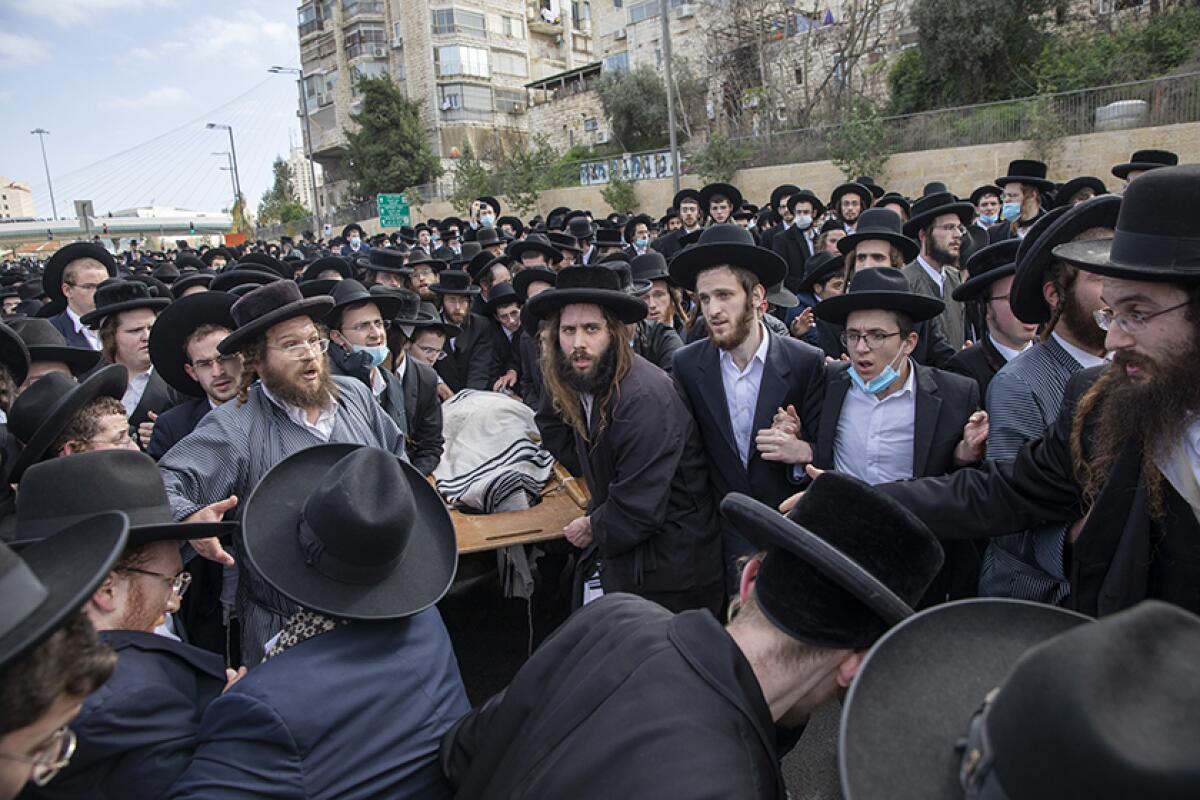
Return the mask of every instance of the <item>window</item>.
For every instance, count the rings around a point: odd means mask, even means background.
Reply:
[[[361,23],[352,25],[346,28],[344,38],[344,45],[346,49],[346,58],[351,59],[362,56],[372,56],[386,46],[386,34],[384,26],[378,23]]]
[[[494,72],[521,77],[528,77],[528,64],[524,55],[496,51],[492,52],[492,64]]]
[[[629,70],[629,60],[627,51],[619,53],[607,56],[603,60],[602,72],[624,72]]]
[[[598,120],[594,117],[589,117],[584,119],[583,126],[584,131],[589,132],[598,130]]]
[[[492,90],[488,87],[455,83],[451,84],[439,85],[440,106],[444,119],[452,121],[466,120],[487,121],[491,119],[493,109]]]
[[[348,19],[364,14],[372,14],[382,16],[384,12],[382,0],[342,0],[343,18]]]
[[[352,67],[351,72],[354,79],[355,86],[353,92],[357,95],[358,91],[357,86],[358,80],[362,78],[379,78],[388,76],[388,71],[386,62],[374,61],[368,61]]]
[[[433,33],[441,35],[457,33],[474,38],[487,39],[485,16],[480,13],[451,8],[452,9],[433,9]]]
[[[646,0],[643,2],[637,3],[629,8],[629,22],[632,24],[639,22],[658,16],[660,11],[660,4],[659,0]]]
[[[501,19],[501,33],[506,36],[516,39],[522,40],[525,38],[524,23],[522,19],[514,17],[503,16]]]
[[[512,113],[516,113],[522,111],[525,106],[526,96],[524,91],[496,89],[494,92],[496,108],[501,112]]]
[[[572,21],[574,30],[583,30],[587,28],[587,24],[591,18],[590,3],[586,0],[572,0],[571,4],[572,12]]]
[[[393,45],[398,47],[403,45],[403,31],[401,22],[397,21],[393,23]]]
[[[434,58],[436,73],[439,77],[454,76],[460,75],[464,76],[486,78],[490,76],[488,57],[488,50],[484,48],[464,46],[442,46],[434,48]]]

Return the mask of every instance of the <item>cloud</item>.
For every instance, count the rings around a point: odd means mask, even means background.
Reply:
[[[2,0],[2,4],[26,14],[44,17],[61,26],[71,25],[86,21],[94,23],[97,19],[120,11],[137,10],[148,7],[161,7],[175,4],[173,0]]]
[[[257,12],[252,11],[240,14],[236,19],[210,16],[196,20],[190,27],[188,40],[205,42],[204,53],[211,57],[226,57],[233,55],[243,54],[259,58],[263,53],[281,45],[289,45],[293,48],[297,48],[296,29],[286,22],[268,18]]]
[[[49,55],[49,49],[42,41],[28,36],[0,31],[0,65],[15,67],[38,62],[45,60]]]
[[[181,103],[188,99],[188,92],[178,87],[159,87],[135,96],[112,98],[104,104],[108,107],[115,109],[140,109],[151,108]]]

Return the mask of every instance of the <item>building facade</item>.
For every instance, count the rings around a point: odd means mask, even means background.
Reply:
[[[317,184],[312,167],[303,147],[292,146],[289,152],[290,181],[294,195],[299,202],[311,211],[315,209],[315,196]]]
[[[30,219],[36,216],[33,201],[31,187],[25,183],[0,176],[0,219]]]

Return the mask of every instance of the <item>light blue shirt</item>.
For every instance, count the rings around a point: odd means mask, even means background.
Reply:
[[[722,351],[719,358],[723,387],[732,430],[743,467],[748,466],[754,419],[770,337],[761,320],[758,324],[761,338],[760,345],[744,370],[739,370],[729,351]]]

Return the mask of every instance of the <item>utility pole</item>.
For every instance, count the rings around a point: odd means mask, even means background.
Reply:
[[[293,74],[297,76],[297,80],[299,104],[298,108],[303,117],[304,124],[303,135],[306,156],[309,166],[311,178],[313,209],[315,221],[315,227],[314,234],[322,229],[322,223],[320,207],[320,198],[316,182],[316,167],[313,157],[311,129],[309,115],[303,88],[303,82],[306,76],[301,69],[278,66],[273,66],[267,71],[274,74]]]
[[[44,136],[51,132],[39,127],[32,131],[30,135],[38,135],[41,146],[41,151],[43,158],[44,167],[47,180],[52,207],[52,214],[54,219],[57,219],[57,215],[56,206],[48,163],[44,142]]]
[[[235,193],[235,204],[242,196],[240,185],[240,179],[237,165],[236,152],[232,127],[228,125],[213,123],[206,123],[206,128],[211,129],[222,129],[227,131],[230,143]]]
[[[680,169],[677,143],[674,96],[671,40],[669,16],[670,9],[668,0],[660,0],[660,12],[662,28],[664,71],[668,109],[669,142],[672,170],[673,190],[676,195],[680,190]]]
[[[218,152],[213,152],[212,155],[225,157],[227,166],[218,168],[223,171],[229,171],[231,174],[231,188],[234,194],[234,205],[237,201],[237,187],[234,178],[234,171],[232,157],[231,153],[227,151],[222,151]]]

